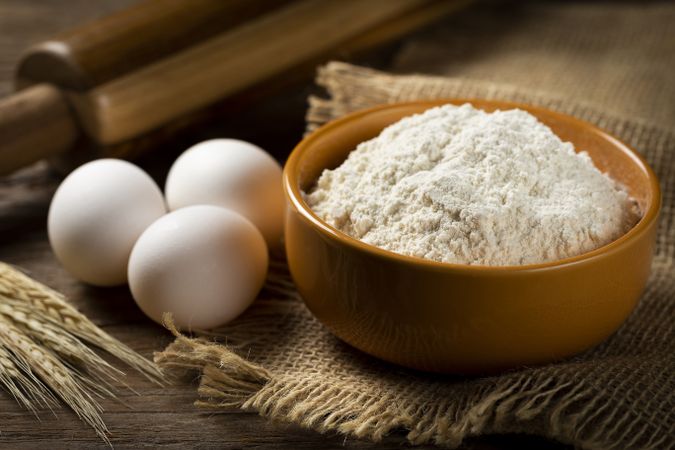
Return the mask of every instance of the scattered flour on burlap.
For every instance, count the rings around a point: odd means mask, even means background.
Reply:
[[[618,238],[639,220],[639,211],[635,202],[620,185],[598,170],[586,152],[576,153],[572,144],[563,141],[533,116],[523,110],[511,110],[488,113],[466,104],[460,107],[448,105],[431,109],[421,114],[405,118],[385,129],[378,137],[360,144],[338,168],[324,171],[316,185],[306,197],[306,201],[317,215],[338,229],[362,241],[397,253],[452,263],[487,265],[521,265],[557,260],[593,250]]]

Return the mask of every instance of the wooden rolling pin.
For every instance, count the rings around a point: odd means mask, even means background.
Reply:
[[[468,0],[305,0],[291,1],[153,0],[30,49],[20,64],[17,73],[18,93],[0,102],[0,175],[43,158],[64,155],[69,162],[101,156],[130,157],[151,147],[156,137],[167,136],[167,130],[178,129],[204,116],[200,112],[237,93],[292,75],[293,71],[335,55],[336,51],[357,51],[397,37],[464,5]]]
[[[70,150],[70,155],[57,159],[65,168],[86,158],[107,155],[106,151],[88,138],[82,138],[77,117],[73,115],[66,97],[67,92],[85,92],[101,84],[191,46],[290,2],[289,0],[148,0],[120,12],[112,14],[69,31],[28,49],[21,58],[16,71],[16,88],[21,91],[5,100],[0,99],[0,174],[5,174],[45,157],[54,157]]]

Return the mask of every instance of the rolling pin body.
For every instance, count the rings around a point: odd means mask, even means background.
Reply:
[[[55,152],[71,148],[75,143],[80,132],[63,93],[58,89],[48,84],[40,84],[24,90],[6,99],[0,100],[0,174],[9,172],[41,159],[53,156]]]
[[[89,23],[28,49],[21,58],[16,73],[16,86],[19,92],[10,97],[0,100],[0,175],[6,174],[37,160],[50,157],[59,161],[78,162],[84,158],[105,155],[98,143],[87,138],[77,139],[81,134],[81,122],[67,100],[67,93],[90,91],[99,85],[138,69],[252,19],[286,3],[291,0],[147,0],[132,7]],[[67,151],[73,153],[65,158],[61,154]]]
[[[359,0],[303,0],[225,33],[103,85],[86,94],[73,96],[74,102],[88,134],[96,141],[106,145],[116,144],[151,131],[170,121],[204,107],[258,82],[268,79],[304,61],[326,53],[352,38],[388,21],[430,2],[426,0],[370,0],[364,4]]]
[[[16,72],[16,82],[18,89],[35,83],[47,82],[68,90],[84,91],[168,56],[272,10],[290,0],[149,0],[76,28],[30,48],[22,56]]]
[[[128,39],[126,50],[110,52],[110,58],[95,59],[95,50],[102,44],[89,46],[86,41],[78,40],[79,56],[66,54],[54,67],[54,83],[61,83],[65,96],[50,95],[52,110],[70,111],[57,120],[53,114],[44,118],[55,123],[43,123],[43,129],[70,135],[70,127],[80,130],[73,162],[81,162],[78,155],[86,153],[86,157],[131,157],[205,117],[210,108],[236,96],[238,101],[248,95],[255,97],[255,91],[267,91],[271,85],[283,85],[288,78],[297,78],[297,72],[336,56],[344,56],[345,52],[360,51],[399,36],[465,5],[470,0],[297,0],[202,41],[184,45],[180,51],[171,53],[179,44],[162,46],[154,53]],[[43,137],[40,151],[25,152],[37,157],[62,153],[73,139]],[[26,135],[5,133],[0,123],[0,146],[6,138],[13,141],[6,147],[15,153],[36,143]],[[37,55],[31,64],[22,64],[19,75],[21,85],[37,82],[45,69],[37,70]],[[29,158],[5,158],[3,148],[0,152],[0,174],[8,172],[27,162]],[[127,64],[122,56],[125,52],[135,57],[136,63],[153,62],[139,67]],[[0,101],[0,122],[8,113],[8,100]],[[45,95],[49,90],[30,87],[32,95]],[[176,0],[160,0],[167,3],[193,4]],[[110,46],[125,47],[115,40]],[[276,6],[286,1],[276,0],[272,4]],[[259,9],[252,9],[249,14],[259,13]],[[271,4],[268,0],[255,3]]]

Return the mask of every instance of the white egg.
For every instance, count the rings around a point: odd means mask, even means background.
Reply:
[[[253,224],[238,213],[224,208],[207,205],[185,207],[170,213],[155,222],[141,235],[133,249],[129,262],[128,275],[131,292],[139,307],[153,320],[161,324],[163,312],[171,312],[177,327],[184,329],[208,329],[224,324],[238,316],[252,303],[264,282],[268,265],[268,253],[264,238]]]
[[[273,249],[280,247],[283,230],[283,219],[285,203],[282,187],[282,170],[279,164],[262,149],[250,143],[233,139],[214,139],[197,144],[185,151],[174,163],[168,175],[165,188],[167,203],[170,211],[190,205],[207,204],[233,209],[243,215],[256,225],[263,235],[269,247]]]
[[[66,177],[57,190],[51,202],[48,217],[48,233],[51,246],[57,258],[72,275],[80,280],[94,285],[108,286],[126,283],[128,258],[136,240],[147,227],[166,212],[163,196],[158,186],[144,171],[129,162],[113,159],[100,159],[82,165]]]

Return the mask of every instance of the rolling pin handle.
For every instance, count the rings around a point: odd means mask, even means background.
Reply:
[[[48,84],[43,83],[29,87],[10,96],[0,100],[0,175],[4,175],[38,160],[57,155],[68,150],[75,142],[79,135],[78,127],[64,94],[58,89]]]

